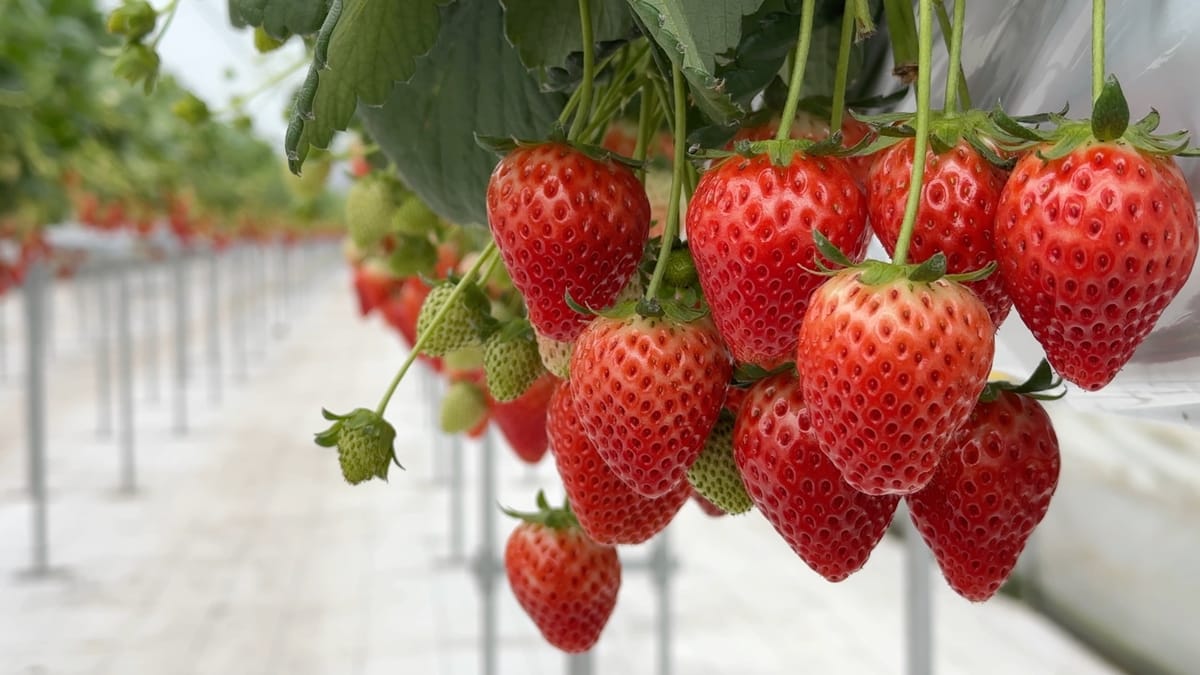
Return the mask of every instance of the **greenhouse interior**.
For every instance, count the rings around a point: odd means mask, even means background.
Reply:
[[[349,674],[511,675],[1056,674],[1200,674],[1200,232],[1200,97],[1188,85],[1200,64],[1200,3],[1163,0],[0,0],[0,675]]]

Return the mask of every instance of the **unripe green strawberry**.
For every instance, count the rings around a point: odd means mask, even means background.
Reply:
[[[484,352],[482,347],[472,346],[449,352],[443,356],[442,361],[445,368],[448,372],[470,373],[480,371],[484,366]]]
[[[392,224],[393,231],[402,234],[425,237],[431,232],[436,231],[440,224],[440,218],[419,197],[412,195],[403,201],[393,215]]]
[[[326,447],[336,447],[340,466],[345,480],[351,484],[357,484],[376,477],[386,480],[390,464],[395,460],[394,447],[395,429],[375,411],[359,408],[346,415],[338,415],[323,410],[325,418],[334,422],[330,428],[316,435],[316,444]]]
[[[349,234],[355,243],[361,248],[368,248],[373,246],[390,231],[393,216],[399,206],[402,189],[396,180],[383,174],[372,174],[354,183],[347,194],[345,206],[345,219]]]
[[[537,334],[536,340],[539,353],[542,363],[547,370],[561,379],[568,380],[570,373],[570,361],[575,342],[562,342]]]
[[[475,284],[468,284],[454,300],[436,327],[433,321],[455,292],[455,284],[446,282],[434,287],[425,299],[418,317],[417,326],[418,341],[423,340],[423,352],[432,356],[438,356],[467,347],[482,345],[482,334],[491,321],[489,300]]]
[[[440,413],[440,427],[444,432],[452,434],[464,432],[473,429],[487,417],[488,407],[485,392],[477,385],[468,381],[459,381],[450,385],[443,398]]]
[[[728,514],[740,514],[749,511],[754,505],[744,485],[733,456],[733,439],[734,417],[727,412],[722,414],[709,436],[700,455],[688,470],[687,479],[699,494]]]
[[[484,364],[488,391],[497,402],[507,402],[518,398],[539,377],[545,372],[533,332],[528,321],[521,320],[512,322],[489,337],[484,346]]]
[[[393,275],[401,278],[422,275],[430,276],[434,273],[438,257],[437,249],[427,237],[421,236],[397,236],[393,251],[388,259],[388,266]]]
[[[124,37],[130,42],[138,42],[153,31],[157,23],[158,13],[151,5],[143,0],[126,0],[122,6],[116,9],[108,16],[106,29],[109,33]]]
[[[279,40],[268,34],[264,28],[260,26],[255,29],[253,39],[255,49],[260,53],[266,53],[274,51],[283,45],[283,40]]]
[[[679,288],[691,286],[697,282],[698,278],[695,266],[690,253],[687,249],[675,248],[670,253],[664,275],[664,281],[672,286]]]

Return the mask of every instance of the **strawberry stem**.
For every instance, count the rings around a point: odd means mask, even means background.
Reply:
[[[911,180],[902,224],[897,242],[893,261],[899,265],[905,264],[918,210],[924,178],[930,121],[930,99],[932,51],[932,0],[920,0],[919,6],[918,61],[918,75],[916,91],[917,107]]]
[[[838,57],[835,74],[835,81],[831,105],[830,134],[834,133],[841,128],[845,104],[845,98],[848,76],[850,55],[853,38],[857,0],[846,0],[841,29]]]
[[[168,6],[159,12],[160,15],[165,13],[167,16],[161,28],[155,36],[149,46],[151,50],[156,50],[173,22],[178,10],[179,0],[173,0]]]
[[[965,0],[955,0],[953,22],[949,45],[949,56],[945,98],[943,110],[944,114],[948,116],[953,115],[957,110],[960,87],[965,79],[962,71],[961,58],[965,13]],[[938,6],[939,16],[945,13],[944,6],[939,0]],[[964,91],[964,104],[968,106],[967,97]]]
[[[397,387],[425,346],[428,336],[437,333],[436,328],[441,325],[445,317],[468,286],[474,283],[478,272],[486,264],[497,256],[498,249],[492,240],[484,249],[474,263],[458,283],[446,300],[445,303],[433,317],[427,330],[419,335],[409,354],[401,366],[375,410],[376,414],[382,417],[385,410]]]
[[[1093,0],[1092,9],[1092,99],[1093,103],[1098,99],[1104,87],[1105,65],[1105,0]]]
[[[674,114],[673,124],[674,146],[673,167],[667,218],[663,230],[661,247],[652,276],[646,291],[645,298],[651,302],[656,300],[658,291],[665,273],[673,242],[678,231],[681,191],[686,163],[686,95],[685,82],[681,70],[677,64],[672,64],[672,71]]]
[[[590,0],[579,0],[579,4],[583,49],[583,72],[580,86],[582,90],[578,109],[567,138],[573,141],[577,140],[590,117],[594,71],[594,52],[593,35],[590,10]]]
[[[793,57],[793,67],[789,81],[788,92],[778,131],[776,135],[776,140],[783,141],[789,138],[792,125],[796,115],[802,86],[804,73],[811,42],[814,20],[815,0],[804,0],[802,8],[798,42]]]
[[[650,119],[653,112],[653,105],[654,101],[649,87],[643,87],[639,104],[637,135],[633,158],[640,163],[644,161],[647,155],[651,132]],[[640,167],[637,171],[638,177],[644,181],[645,167]]]

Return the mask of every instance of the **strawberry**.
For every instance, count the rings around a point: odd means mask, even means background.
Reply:
[[[817,440],[799,380],[793,374],[784,373],[761,380],[750,389],[734,427],[733,438],[734,458],[753,502],[797,554],[814,570],[831,582],[841,581],[862,567],[888,527],[899,501],[895,495],[872,496],[858,491],[844,481],[837,467],[826,457]]]
[[[545,372],[533,332],[527,321],[522,320],[513,322],[493,333],[485,342],[483,354],[488,391],[497,402],[512,401],[518,397]]]
[[[369,175],[355,182],[350,188],[346,196],[345,217],[348,232],[355,244],[364,249],[374,246],[390,231],[393,216],[400,203],[404,190],[395,179],[382,173]]]
[[[440,410],[439,422],[441,430],[447,433],[474,432],[487,421],[489,409],[486,395],[483,389],[476,384],[465,379],[450,384],[443,397]]]
[[[1104,387],[1128,361],[1188,279],[1197,255],[1197,222],[1192,196],[1174,159],[1147,154],[1119,142],[1091,142],[1047,163],[1032,151],[1017,162],[997,209],[995,240],[1002,282],[1027,327],[1042,345],[1051,364],[1065,378],[1090,391]]]
[[[523,520],[509,536],[505,549],[504,564],[509,584],[518,602],[550,644],[568,653],[585,653],[596,643],[615,606],[621,583],[621,566],[615,547],[594,542],[587,537],[568,508],[551,510],[543,494],[538,493],[539,512],[526,514],[505,510],[507,514]]]
[[[316,434],[316,443],[324,447],[336,447],[344,479],[352,485],[377,477],[386,480],[390,465],[395,459],[394,446],[395,430],[390,424],[375,412],[367,409],[359,408],[345,415],[339,415],[323,410],[323,416],[334,423],[328,430]]]
[[[525,297],[531,322],[541,335],[560,341],[572,341],[583,329],[591,318],[572,310],[565,299],[568,294],[584,307],[607,309],[635,271],[648,236],[650,209],[644,189],[629,168],[613,160],[596,160],[569,145],[552,142],[518,147],[501,160],[493,172],[487,190],[487,213],[491,231],[516,288]]]
[[[661,497],[652,499],[641,496],[624,484],[602,459],[580,424],[579,413],[569,385],[565,384],[556,389],[551,398],[546,425],[552,453],[567,495],[580,524],[590,537],[601,544],[639,544],[648,540],[667,526],[687,500],[691,490],[690,485],[684,482]]]
[[[813,291],[824,279],[811,271],[818,266],[812,232],[816,228],[856,261],[865,253],[868,235],[865,200],[841,160],[829,157],[810,157],[798,152],[787,166],[776,166],[767,155],[730,157],[702,176],[687,210],[687,229],[690,249],[702,287],[718,329],[736,361],[772,368],[791,359],[796,343],[796,332]]]
[[[558,386],[560,381],[551,374],[545,373],[531,384],[520,396],[509,402],[493,404],[490,408],[492,417],[518,458],[529,464],[537,464],[545,454],[549,445],[547,430],[547,415],[551,397]]]
[[[941,154],[928,150],[920,202],[908,254],[910,260],[923,261],[940,251],[947,257],[947,271],[953,273],[973,272],[985,267],[996,259],[993,232],[997,205],[1007,177],[1006,173],[989,162],[964,138],[955,147]],[[870,171],[868,181],[868,207],[871,226],[889,253],[894,254],[908,195],[912,171],[913,139],[906,139],[880,152]],[[999,275],[993,274],[983,279],[965,284],[986,303],[993,324],[998,328],[1010,311],[1012,302],[1004,289]]]
[[[418,278],[411,278],[403,281],[402,285],[394,292],[388,298],[381,307],[381,311],[385,319],[401,336],[405,344],[410,348],[415,344],[417,332],[417,322],[421,307],[431,288]]]
[[[417,322],[417,339],[425,339],[422,351],[428,355],[438,356],[468,347],[482,345],[482,336],[491,322],[489,301],[477,285],[469,284],[450,302],[455,290],[455,283],[444,282],[434,287],[425,298]],[[438,325],[434,326],[433,320],[449,302],[450,307]]]
[[[829,137],[829,118],[822,118],[802,110],[798,112],[789,133],[791,139],[807,139],[815,141],[821,141]],[[768,124],[740,128],[725,148],[732,150],[737,142],[742,140],[753,141],[771,140],[775,137],[779,126],[779,119],[773,119]],[[843,115],[841,129],[844,147],[852,148],[872,132],[871,127],[847,113]],[[868,174],[874,159],[874,155],[858,155],[845,158],[846,166],[858,185],[863,186],[867,184]]]
[[[380,306],[387,298],[393,287],[399,284],[385,267],[374,263],[368,262],[355,266],[353,274],[353,284],[359,303],[360,315],[365,317]]]
[[[849,268],[834,275],[815,292],[800,330],[796,363],[818,443],[851,486],[869,494],[908,494],[927,484],[954,430],[965,421],[985,384],[993,360],[995,329],[982,302],[962,285],[943,277],[929,282],[890,272],[896,267],[876,262],[879,267]]]
[[[1015,566],[1029,536],[1044,517],[1057,484],[1060,466],[1059,446],[1049,417],[1038,400],[1005,390],[992,401],[978,403],[966,424],[959,429],[931,481],[921,490],[906,497],[913,523],[932,551],[949,585],[959,594],[973,601],[983,601],[994,595]]]
[[[623,319],[597,316],[577,340],[571,363],[571,387],[580,415],[581,423],[603,459],[619,478],[641,495],[652,498],[665,495],[684,481],[686,471],[699,455],[723,404],[732,368],[712,322],[706,317],[687,322],[631,314]]]
[[[733,416],[723,412],[710,433],[700,454],[687,471],[687,477],[694,490],[724,512],[735,515],[747,512],[753,505],[744,485],[733,457]]]
[[[541,361],[546,369],[561,379],[569,379],[571,357],[574,347],[574,342],[560,342],[536,333],[536,340]]]

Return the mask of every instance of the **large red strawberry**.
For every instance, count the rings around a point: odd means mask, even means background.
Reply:
[[[964,139],[944,154],[928,150],[920,201],[908,252],[909,261],[924,261],[940,251],[947,257],[947,272],[966,273],[982,269],[996,260],[993,235],[997,204],[1007,178],[1006,172],[992,164]],[[906,139],[880,152],[869,173],[867,197],[871,226],[889,253],[894,254],[907,201],[912,171],[913,139]],[[965,284],[985,302],[994,325],[999,327],[1013,305],[1004,289],[999,275],[993,274],[981,280]]]
[[[933,281],[916,281],[881,262],[868,267],[846,269],[833,276],[815,292],[800,330],[796,364],[819,445],[852,487],[869,494],[908,494],[927,484],[953,433],[966,420],[986,382],[993,358],[995,329],[982,302],[964,286],[944,278]]]
[[[548,410],[551,398],[560,381],[548,372],[536,380],[518,397],[512,401],[501,403],[493,402],[491,409],[492,418],[503,434],[516,455],[523,461],[530,464],[537,464],[545,454],[549,444],[546,427]]]
[[[577,340],[570,364],[572,390],[582,424],[603,459],[619,478],[641,495],[658,498],[685,483],[685,472],[699,455],[723,405],[732,368],[716,330],[707,316],[684,323],[667,317],[653,318],[632,314],[622,319],[597,316]]]
[[[518,147],[497,164],[487,189],[487,212],[491,230],[514,284],[526,300],[530,320],[539,334],[560,341],[573,341],[592,317],[575,312],[566,302],[566,296],[587,307],[603,310],[610,305],[635,271],[648,235],[650,208],[644,189],[630,169],[614,160],[597,160],[566,144],[552,142]]]
[[[652,499],[641,496],[624,484],[612,471],[601,457],[581,426],[574,399],[569,386],[565,384],[556,389],[552,396],[547,419],[547,430],[554,459],[572,508],[582,527],[594,541],[610,544],[637,544],[648,540],[667,526],[687,500],[692,488],[686,481],[661,497]]]
[[[819,259],[811,232],[817,229],[853,259],[862,259],[868,240],[865,200],[842,160],[829,157],[811,157],[798,152],[787,166],[776,166],[767,155],[730,157],[703,175],[687,210],[687,230],[690,248],[703,291],[721,335],[736,360],[771,368],[791,359],[795,348],[796,332],[813,291],[824,279],[813,272]]]
[[[355,266],[353,274],[353,284],[359,304],[360,316],[367,316],[381,305],[388,297],[392,290],[400,285],[399,280],[395,279],[385,267],[376,263],[368,262]]]
[[[508,581],[518,602],[550,644],[568,653],[580,653],[589,650],[597,641],[615,606],[621,582],[621,568],[616,548],[591,541],[568,509],[550,509],[543,494],[538,495],[539,512],[527,514],[506,512],[523,520],[510,535],[506,545],[504,561]]]
[[[1120,142],[1090,142],[1051,162],[1031,152],[1019,160],[1004,191],[997,212],[995,239],[1001,280],[1023,320],[1045,350],[1048,360],[1063,377],[1090,391],[1107,385],[1128,361],[1188,279],[1197,255],[1197,220],[1192,196],[1174,159],[1147,154]]]
[[[1010,574],[1030,534],[1045,515],[1058,481],[1060,465],[1059,446],[1049,417],[1038,401],[1006,390],[992,402],[980,402],[959,431],[928,486],[906,498],[914,524],[931,549],[951,588],[974,602],[990,598]]]
[[[888,527],[899,501],[895,495],[873,496],[857,491],[843,480],[839,471],[821,450],[814,433],[799,381],[794,375],[785,373],[759,381],[750,390],[734,427],[734,457],[747,490],[755,504],[796,553],[813,569],[830,581],[841,581],[862,567]]]

